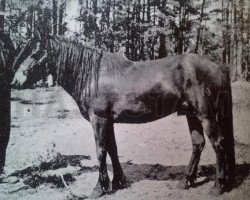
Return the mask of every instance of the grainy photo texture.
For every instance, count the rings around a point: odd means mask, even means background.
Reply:
[[[176,200],[215,199],[244,200],[250,198],[249,160],[250,140],[250,3],[246,0],[0,0],[0,200],[43,200],[47,199],[62,200],[100,199],[115,200],[119,199],[157,200],[167,199]]]

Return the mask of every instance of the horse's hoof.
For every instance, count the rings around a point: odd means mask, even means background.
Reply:
[[[226,185],[222,184],[219,183],[217,181],[211,190],[209,194],[213,196],[217,197],[225,192],[225,186]]]
[[[224,193],[224,190],[222,188],[218,187],[213,187],[210,192],[209,194],[213,196],[217,197],[223,193]]]
[[[233,178],[229,179],[228,179],[225,186],[225,190],[226,192],[230,192],[235,186],[235,184],[236,180]]]
[[[176,187],[179,189],[189,189],[189,188],[194,186],[195,184],[196,177],[187,176],[185,177],[179,181],[179,182]]]
[[[94,188],[94,189],[91,194],[90,197],[90,199],[96,199],[104,195],[105,195],[105,193],[102,188]]]
[[[129,184],[128,184],[125,176],[123,174],[122,178],[114,178],[112,182],[112,191],[116,191],[120,189],[123,189],[129,186]]]
[[[179,189],[189,189],[190,185],[189,186],[188,181],[185,177],[184,179],[180,180],[176,187]]]
[[[90,196],[90,199],[96,199],[106,194],[112,193],[111,192],[111,190],[109,186],[105,189],[106,188],[102,187],[100,183],[98,182],[96,186],[93,190]]]

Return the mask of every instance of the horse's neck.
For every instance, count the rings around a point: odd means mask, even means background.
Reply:
[[[74,98],[74,94],[72,88],[74,84],[75,86],[76,77],[74,77],[73,73],[70,73],[69,66],[66,66],[67,63],[61,61],[62,57],[61,53],[57,53],[59,54],[56,54],[52,57],[49,58],[51,62],[50,67],[52,75],[58,85],[59,86],[60,86],[65,90]],[[56,52],[57,51],[54,46],[53,48],[52,46],[52,51]]]
[[[76,83],[76,77],[71,73],[70,72],[67,68],[67,67],[62,68],[64,69],[60,69],[58,68],[61,66],[57,66],[56,70],[55,77],[56,80],[58,85],[62,87],[68,93],[77,101],[76,96],[74,89],[74,87]],[[60,70],[59,74],[58,72]]]
[[[73,55],[68,52],[66,54],[62,50],[58,50],[57,56],[53,58],[56,67],[54,71],[57,83],[60,86],[64,89],[78,102],[82,101],[87,96],[92,92],[90,87],[93,80],[96,79],[95,72],[92,74],[96,69],[96,65],[100,65],[99,64],[102,55],[97,53],[93,51],[92,53],[90,50],[87,56],[89,57],[84,59],[81,57],[76,57],[80,55],[80,53],[77,55]],[[76,63],[75,59],[79,60]],[[93,58],[93,53],[95,55]],[[88,59],[92,59],[91,61]],[[73,60],[72,55],[74,58]],[[84,63],[87,62],[88,64]]]

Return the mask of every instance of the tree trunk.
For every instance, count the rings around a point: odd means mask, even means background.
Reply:
[[[234,27],[234,45],[233,49],[234,49],[233,59],[234,75],[233,73],[234,79],[235,80],[237,80],[238,76],[237,67],[237,56],[238,46],[237,31],[237,10],[236,6],[237,8],[236,0],[234,2],[234,8],[233,6],[234,14],[234,20],[233,18],[234,23],[233,21]]]
[[[53,11],[52,15],[53,21],[53,34],[56,35],[57,35],[57,26],[58,28],[57,23],[58,25],[57,21],[58,17],[57,6],[58,3],[57,0],[53,0]]]
[[[197,34],[196,42],[195,53],[196,55],[198,52],[200,39],[201,37],[202,25],[204,10],[205,0],[202,1],[201,10],[200,19],[199,24],[200,22]]]
[[[230,19],[230,1],[227,1],[226,19],[226,44],[227,44],[226,48],[227,56],[227,61],[225,62],[230,63],[231,50],[230,45],[231,47],[231,38],[230,33],[231,35]]]
[[[11,75],[12,70],[11,69],[13,62],[15,54],[15,50],[9,36],[4,33],[4,15],[0,15],[0,39],[1,43],[0,56],[0,115],[1,113],[0,122],[0,175],[3,173],[5,164],[6,153],[6,149],[9,141],[10,132],[11,114],[10,116],[11,106],[10,102],[11,92],[11,81],[12,73]],[[5,0],[1,0],[0,5],[0,11],[3,12],[5,11]],[[3,50],[8,50],[8,55],[5,55],[7,54],[1,51]]]
[[[28,38],[32,37],[33,29],[33,11],[34,13],[33,9],[31,9],[28,14],[27,20],[26,24],[27,22],[27,34]]]
[[[132,18],[132,23],[133,21],[131,28],[131,36],[130,34],[131,40],[131,60],[135,61],[136,59],[136,48],[135,44],[136,42],[136,38],[135,23],[134,25],[135,21],[135,11],[136,13],[135,9],[136,9],[135,7],[137,6],[133,5]]]
[[[230,73],[232,81],[236,80],[235,79],[235,75],[234,58],[234,53],[235,49],[234,48],[235,44],[234,37],[235,32],[234,23],[234,1],[232,1],[230,7],[230,22],[231,26],[230,33],[230,67],[231,65]]]
[[[51,10],[47,7],[46,7],[43,12],[43,22],[42,26],[44,30],[45,35],[49,35],[50,34],[52,29],[51,28]]]
[[[244,0],[239,0],[239,9],[238,14],[239,12],[239,19],[238,17],[239,21],[238,19],[239,28],[238,33],[239,31],[239,38],[238,36],[239,41],[238,46],[239,51],[237,57],[238,63],[237,61],[238,66],[237,64],[238,75],[239,79],[242,79],[244,75],[243,74],[244,72],[242,66],[242,61],[243,57],[242,59],[243,49],[243,45],[244,37],[243,39],[244,22],[243,14],[244,10]]]
[[[144,51],[144,45],[145,47],[144,40],[144,33],[143,31],[145,30],[141,30],[141,40],[140,44],[141,42],[140,49],[140,57],[139,59],[141,60],[145,60]],[[146,23],[145,22],[145,11],[146,9],[145,0],[143,0],[143,3],[142,7],[143,5],[142,14],[142,24]]]
[[[155,46],[155,39],[156,41],[155,36],[152,36],[151,52],[151,58],[149,59],[154,60],[155,58],[155,54],[154,56],[155,52],[155,48],[154,50]],[[155,27],[156,23],[156,16],[155,18],[156,14],[156,7],[155,4],[153,10],[154,8],[153,12],[154,10],[153,24]]]
[[[151,13],[150,12],[151,8],[150,4],[150,0],[147,0],[147,22],[150,23],[151,19]]]
[[[223,44],[222,58],[222,62],[225,63],[226,63],[226,36],[225,32],[224,27],[223,27],[222,32],[222,44],[223,42],[222,46]],[[224,26],[225,26],[225,8],[224,1],[222,1],[222,26]]]
[[[166,35],[164,33],[160,33],[160,40],[159,53],[158,58],[162,58],[167,56],[166,45]],[[159,8],[158,6],[159,10],[163,13],[161,15],[165,12],[162,10],[164,10],[166,6],[166,2],[165,0],[161,0],[159,6],[158,4]],[[162,28],[164,28],[164,20],[162,16],[159,16],[159,26]]]
[[[0,31],[3,30],[4,30],[4,15],[0,15]],[[3,12],[4,14],[5,10],[5,0],[1,0],[0,5],[0,12]]]
[[[175,38],[177,45],[177,47],[175,51],[179,54],[182,54],[183,53],[184,41],[184,31],[183,29],[185,25],[184,23],[184,19],[185,15],[184,16],[185,10],[183,7],[184,6],[182,2],[179,2],[179,27],[177,29],[178,35],[177,33],[177,38]]]
[[[129,58],[131,58],[130,53],[130,3],[128,0],[127,15],[127,23],[126,21],[127,25],[126,26],[127,28],[126,33],[127,31],[126,36],[126,54],[127,58],[131,59]]]
[[[233,53],[230,54],[234,57],[230,58],[232,59],[231,63],[232,63],[234,68],[233,71],[233,80],[235,80],[243,78],[242,62],[243,56],[242,58],[243,50],[243,28],[244,24],[243,13],[244,11],[243,0],[235,0],[233,4],[233,37],[234,41],[233,49]]]
[[[63,28],[64,30],[63,24],[63,20],[64,16],[65,6],[66,2],[62,2],[62,3],[59,8],[59,21],[58,25],[59,23],[58,35],[63,35],[64,31]]]
[[[247,40],[246,44],[247,43],[246,64],[246,77],[247,81],[249,77],[250,79],[250,77],[247,76],[249,76],[250,62],[250,3],[248,3],[248,9],[247,7],[248,11],[247,22],[246,26],[248,27],[246,31],[247,33]]]

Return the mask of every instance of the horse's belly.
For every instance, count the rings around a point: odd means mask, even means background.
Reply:
[[[147,113],[148,114],[142,113],[136,113],[126,110],[127,111],[123,111],[118,115],[116,116],[114,122],[117,123],[126,123],[137,124],[150,122],[164,117],[168,115],[154,115]]]
[[[158,119],[165,117],[175,112],[178,106],[178,98],[172,98],[174,97],[169,98],[165,97],[166,98],[149,98],[143,99],[137,102],[134,102],[125,104],[115,105],[114,110],[114,118],[116,123],[145,123],[157,120]]]

